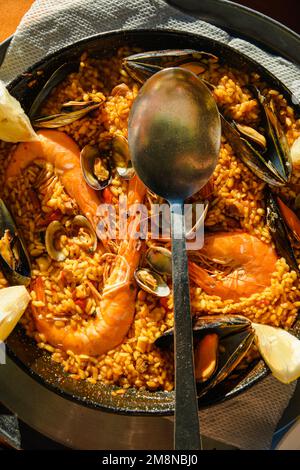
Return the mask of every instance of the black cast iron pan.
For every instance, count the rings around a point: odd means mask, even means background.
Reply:
[[[197,35],[175,31],[159,30],[135,30],[131,31],[117,31],[97,35],[80,41],[48,56],[15,79],[9,86],[11,92],[21,103],[27,113],[33,100],[52,73],[60,66],[65,63],[78,63],[81,54],[85,51],[96,57],[110,56],[120,47],[125,45],[137,47],[147,50],[181,48],[190,48],[210,52],[218,56],[221,61],[236,68],[245,70],[249,72],[258,72],[269,85],[279,90],[291,103],[291,94],[283,84],[260,65],[228,46],[211,39]],[[112,387],[99,383],[95,385],[81,381],[75,381],[62,371],[62,367],[51,361],[48,353],[37,348],[36,344],[24,334],[19,326],[8,339],[7,348],[9,356],[30,375],[50,389],[65,397],[79,402],[84,405],[112,412],[145,415],[167,415],[173,413],[174,397],[173,392],[154,392],[130,390],[123,397],[111,395]],[[248,369],[235,374],[235,378],[229,379],[220,384],[199,401],[199,407],[206,407],[223,400],[228,399],[246,390],[268,374],[268,370],[262,360],[250,365]],[[298,105],[297,112],[300,116],[300,110]],[[300,325],[296,325],[296,329],[300,329]],[[37,73],[42,70],[43,74]]]

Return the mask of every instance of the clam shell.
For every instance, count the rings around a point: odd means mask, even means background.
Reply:
[[[94,146],[88,145],[84,146],[80,154],[80,160],[82,172],[85,180],[87,184],[95,190],[98,191],[102,190],[110,184],[112,176],[111,173],[111,168],[108,160],[105,161],[105,165],[108,171],[108,178],[102,181],[95,175],[94,168],[95,163],[96,159],[100,159],[102,161],[98,148]]]
[[[45,237],[45,243],[46,249],[48,254],[53,260],[61,262],[65,260],[66,259],[66,255],[64,254],[62,250],[58,250],[55,246],[55,239],[59,233],[61,233],[65,232],[65,229],[62,224],[58,221],[52,221],[48,226],[46,230]]]
[[[91,237],[92,243],[91,250],[92,252],[96,251],[97,247],[97,236],[91,224],[87,218],[82,215],[79,215],[75,216],[72,222],[72,227],[84,228],[90,235]]]
[[[134,176],[135,172],[131,164],[128,142],[126,138],[122,134],[118,134],[114,136],[112,143],[112,158],[117,172],[120,177],[127,180],[132,178]]]
[[[170,289],[161,276],[155,272],[149,269],[145,268],[139,268],[135,270],[134,275],[136,281],[139,286],[140,287],[147,292],[158,297],[165,297],[169,296],[170,293]],[[153,277],[157,284],[156,288],[152,288],[143,281],[142,273],[143,273],[145,272]]]
[[[145,260],[148,265],[156,272],[160,274],[165,274],[171,277],[172,273],[172,256],[171,251],[166,248],[158,246],[156,247],[153,246],[148,249],[145,255]]]

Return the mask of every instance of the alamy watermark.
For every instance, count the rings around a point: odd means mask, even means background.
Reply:
[[[102,241],[117,240],[123,240],[129,238],[144,240],[168,240],[171,236],[170,207],[167,203],[161,204],[150,204],[150,207],[140,203],[135,203],[128,206],[126,196],[122,196],[119,200],[118,211],[113,204],[101,204],[98,208],[96,213],[98,222],[96,229],[97,235]],[[204,240],[204,229],[205,207],[202,203],[184,204],[185,235],[188,250],[197,250],[202,248]],[[175,234],[175,238],[180,238],[182,231],[175,225],[174,230]]]

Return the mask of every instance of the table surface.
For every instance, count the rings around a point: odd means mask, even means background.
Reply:
[[[299,0],[275,0],[262,2],[262,0],[240,0],[234,2],[244,5],[267,15],[279,21],[300,34],[300,24],[297,12],[297,5],[299,9]],[[0,41],[1,42],[14,33],[14,32],[23,16],[34,2],[34,0],[0,0],[0,16],[1,20]]]
[[[0,16],[1,20],[0,39],[0,43],[4,40],[12,34],[13,34],[20,21],[23,16],[34,2],[34,0],[0,0]]]

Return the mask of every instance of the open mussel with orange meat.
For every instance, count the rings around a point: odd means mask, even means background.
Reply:
[[[300,223],[297,217],[283,202],[280,197],[275,195],[268,187],[265,191],[266,217],[266,221],[270,231],[277,251],[279,255],[285,258],[291,269],[293,269],[299,273],[299,269],[292,245],[290,234],[296,233],[298,237],[298,226],[294,231],[293,228],[294,224]]]
[[[292,170],[292,165],[290,151],[284,131],[274,109],[273,103],[265,98],[256,87],[252,87],[253,92],[260,106],[263,132],[252,127],[228,121],[221,114],[223,133],[235,152],[250,169],[257,176],[265,182],[272,186],[277,187],[285,186],[290,181]]]
[[[194,340],[195,375],[199,397],[204,394],[222,381],[226,379],[242,360],[249,350],[254,340],[255,336],[254,330],[251,323],[247,318],[238,315],[218,316],[211,315],[209,316],[203,316],[196,319],[193,326]],[[161,348],[170,348],[173,344],[174,329],[167,331],[160,337],[156,341],[156,345]]]
[[[18,285],[23,285],[27,286],[30,282],[31,276],[31,268],[28,254],[22,238],[10,213],[2,199],[0,199],[0,267],[5,277],[11,286]]]

